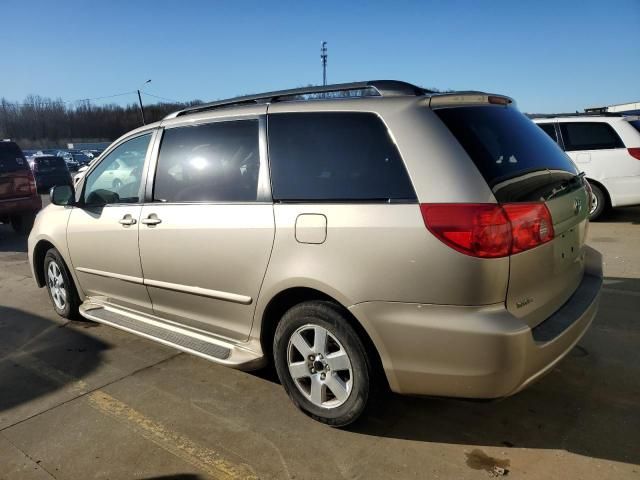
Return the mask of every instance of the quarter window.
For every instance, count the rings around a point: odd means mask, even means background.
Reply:
[[[156,172],[153,201],[166,202],[255,202],[258,196],[259,156],[259,134],[258,119],[237,121],[219,122],[195,126],[179,127],[165,130],[161,145]]]
[[[124,203],[138,203],[140,199],[140,193],[143,167],[151,136],[151,132],[124,142],[109,153],[87,177],[84,199],[87,205],[96,205]]]
[[[560,123],[560,127],[566,151],[607,149],[624,148],[624,145],[620,138],[610,125],[606,123],[590,122],[567,122],[565,123]]]
[[[382,121],[375,114],[354,112],[334,113],[302,113],[273,114],[269,116],[269,153],[274,200],[293,201],[317,201],[321,200],[336,201],[414,201],[416,196],[399,153]]]

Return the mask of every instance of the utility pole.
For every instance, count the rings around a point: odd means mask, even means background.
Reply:
[[[139,101],[140,111],[141,111],[142,121],[143,125],[146,125],[144,111],[143,104],[142,102],[140,88],[144,87],[144,85],[151,83],[151,79],[150,79],[143,83],[143,84],[138,90],[137,88],[137,93]]]
[[[144,125],[146,125],[144,111],[143,105],[142,103],[140,90],[137,90],[138,100],[139,98],[139,103],[142,119],[143,126]]]
[[[323,70],[323,86],[326,86],[327,82],[326,72],[327,60],[328,55],[327,54],[327,43],[328,42],[324,41],[321,44],[321,59]]]

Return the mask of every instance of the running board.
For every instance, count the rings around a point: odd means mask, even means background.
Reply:
[[[85,318],[123,330],[158,342],[212,361],[243,370],[252,370],[264,366],[264,357],[248,348],[195,332],[173,325],[166,324],[159,320],[143,315],[105,305],[101,305],[90,302],[86,302],[80,306],[80,314]]]

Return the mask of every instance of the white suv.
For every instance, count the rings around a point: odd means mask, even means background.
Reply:
[[[581,171],[585,172],[593,191],[590,213],[590,220],[598,218],[607,208],[627,206],[640,204],[640,120],[634,117],[600,115],[594,116],[573,116],[533,119],[553,139],[561,146]]]

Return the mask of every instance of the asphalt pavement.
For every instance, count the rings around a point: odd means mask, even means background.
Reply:
[[[233,370],[109,327],[89,322],[67,322],[54,314],[45,289],[36,289],[27,264],[26,239],[15,235],[7,225],[0,225],[0,479],[141,479],[162,478],[367,479],[483,479],[500,473],[514,479],[621,479],[640,477],[640,208],[625,208],[610,214],[606,221],[590,224],[589,243],[604,254],[606,276],[599,314],[582,341],[552,372],[530,388],[510,398],[488,402],[389,396],[372,416],[345,430],[331,429],[311,420],[295,409],[270,371],[247,373]]]

